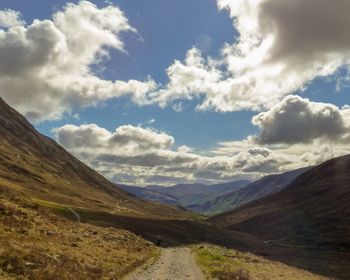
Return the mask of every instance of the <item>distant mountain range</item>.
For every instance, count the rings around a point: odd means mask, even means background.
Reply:
[[[251,182],[247,180],[241,180],[237,181],[213,185],[197,184],[181,184],[170,187],[156,186],[137,187],[118,184],[121,188],[130,193],[131,193],[140,198],[161,203],[180,206],[190,210],[194,210],[195,205],[199,205],[206,202],[211,199],[225,195],[243,188]]]
[[[146,187],[139,187],[120,184],[117,184],[117,186],[131,194],[132,194],[137,197],[142,199],[156,202],[164,204],[180,206],[179,202],[177,198],[171,195],[164,193],[160,191],[153,190]]]
[[[206,214],[216,214],[232,210],[240,206],[252,201],[271,195],[278,192],[287,186],[290,182],[310,168],[302,168],[295,170],[291,171],[280,174],[269,175],[249,184],[245,187],[227,194],[222,195],[202,203],[188,207],[190,210]]]
[[[180,206],[191,211],[208,215],[212,215],[232,210],[247,203],[276,193],[284,188],[298,176],[310,168],[303,168],[279,174],[269,175],[254,182],[243,180],[211,185],[197,184],[184,184],[176,185],[171,187],[155,186],[139,187],[123,185],[118,185],[124,190],[131,193],[140,198],[161,203]]]
[[[330,160],[305,172],[294,180],[283,190],[275,194],[247,204],[234,210],[217,216],[211,219],[212,222],[233,230],[238,230],[256,235],[264,239],[283,244],[298,244],[320,248],[342,249],[350,253],[350,159],[350,155]]]

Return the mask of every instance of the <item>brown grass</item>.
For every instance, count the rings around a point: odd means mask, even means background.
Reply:
[[[193,247],[193,252],[195,253],[197,262],[204,272],[208,279],[231,280],[273,280],[292,280],[301,279],[305,280],[328,279],[328,278],[322,277],[281,263],[268,260],[260,256],[255,255],[221,247],[209,245],[198,245]]]
[[[117,279],[156,256],[158,251],[154,245],[127,231],[110,228],[105,228],[73,222],[57,216],[19,196],[9,193],[5,188],[0,188],[0,279],[43,279],[47,280],[54,279]]]

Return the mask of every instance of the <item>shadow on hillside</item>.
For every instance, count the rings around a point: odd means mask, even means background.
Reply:
[[[299,248],[281,248],[266,244],[262,241],[251,235],[235,231],[226,230],[216,226],[211,225],[207,223],[188,220],[164,220],[122,216],[112,214],[104,212],[94,212],[89,210],[75,209],[80,215],[83,223],[88,223],[105,227],[113,227],[127,230],[155,244],[160,238],[162,247],[167,247],[182,246],[206,243],[217,245],[242,251],[249,252],[262,256],[271,260],[281,262],[289,266],[292,266],[334,279],[350,279],[350,254],[335,251],[315,250],[307,250]],[[74,219],[68,212],[67,218]]]
[[[163,247],[169,247],[180,246],[203,243],[209,243],[244,250],[251,250],[255,248],[263,249],[267,246],[261,245],[260,241],[250,235],[222,229],[208,224],[208,223],[191,220],[166,220],[123,216],[102,212],[78,209],[75,209],[80,215],[83,222],[105,227],[114,227],[120,229],[125,229],[155,244],[160,239]],[[69,218],[75,218],[69,214]]]

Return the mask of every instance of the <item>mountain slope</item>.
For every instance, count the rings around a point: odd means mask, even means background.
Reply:
[[[148,186],[144,188],[149,191],[154,191],[170,197],[176,198],[177,204],[191,210],[196,210],[196,206],[206,201],[242,188],[251,182],[247,180],[240,180],[231,182],[211,185],[199,184],[181,184],[170,187],[154,186]],[[142,194],[138,194],[132,191],[134,190],[128,190],[138,196],[143,197]],[[150,195],[148,199],[155,200]],[[162,201],[163,203],[167,203],[166,201]]]
[[[255,200],[274,194],[278,192],[284,188],[292,181],[298,176],[308,170],[310,168],[302,168],[295,170],[291,171],[280,174],[270,175],[264,177],[256,181],[251,183],[245,187],[241,189],[218,197],[198,205],[190,209],[205,214],[216,214],[227,211],[232,210],[240,206]]]
[[[0,186],[0,280],[25,279],[35,279],[40,280],[53,279],[68,280],[72,279],[83,280],[110,279],[120,279],[125,274],[131,271],[144,262],[158,254],[158,249],[151,243],[125,230],[112,228],[103,228],[88,224],[77,223],[52,214],[52,212],[33,203],[25,197],[7,188]]]
[[[118,188],[96,172],[91,169],[67,152],[53,140],[37,132],[31,124],[22,116],[0,99],[0,184],[18,191],[38,200],[49,201],[57,203],[103,210],[127,215],[182,218],[187,215],[173,207],[164,207],[157,204],[140,201]]]
[[[196,212],[197,205],[200,205],[206,201],[242,188],[251,182],[247,180],[240,180],[238,181],[212,185],[198,184],[181,184],[169,187],[154,185],[144,187],[140,187],[124,185],[118,185],[124,190],[134,195],[139,198],[164,204],[180,206],[192,211]]]
[[[195,220],[193,215],[176,207],[162,205],[142,200],[125,192],[75,158],[51,139],[42,135],[22,116],[0,99],[0,188],[4,188],[5,194],[12,193],[19,197],[23,197],[35,206],[41,207],[66,218],[76,221],[78,215],[81,223],[110,228],[123,229],[136,234],[150,241],[154,242],[161,237],[164,244],[173,244],[180,245],[203,241],[222,244],[250,247],[255,243],[256,238],[240,233],[234,234],[210,225],[202,221]],[[19,235],[11,230],[15,236]],[[257,247],[261,245],[259,240]],[[6,203],[6,194],[4,199]]]
[[[149,189],[143,187],[139,187],[126,185],[118,184],[119,187],[127,192],[132,194],[141,199],[162,203],[163,204],[174,205],[178,206],[180,204],[179,203],[176,197],[160,192],[155,190]]]
[[[156,254],[157,248],[145,240],[154,242],[161,238],[163,246],[180,246],[204,242],[256,253],[260,255],[271,256],[275,254],[275,250],[258,239],[248,234],[222,229],[202,221],[194,220],[189,214],[174,207],[168,207],[140,200],[126,193],[75,158],[52,140],[40,134],[20,115],[0,99],[0,279],[7,279],[119,279],[129,271],[142,264]],[[314,257],[311,266],[314,267]],[[311,269],[307,264],[305,269]],[[308,264],[309,260],[301,263]]]
[[[245,205],[233,211],[216,216],[211,221],[231,229],[236,229],[259,236],[265,239],[269,239],[282,244],[296,244],[321,248],[330,248],[350,251],[350,209],[349,205],[350,197],[350,155],[328,161],[300,175],[283,190],[276,194]]]

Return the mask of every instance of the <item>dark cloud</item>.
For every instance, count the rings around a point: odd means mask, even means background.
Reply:
[[[259,114],[253,118],[253,124],[259,126],[261,130],[259,135],[254,139],[261,144],[267,144],[286,143],[290,144],[303,143],[307,143],[319,138],[328,140],[341,141],[347,137],[350,131],[350,120],[349,116],[350,110],[347,108],[339,108],[331,104],[311,102],[310,100],[302,98],[298,96],[288,96],[268,111]]]

